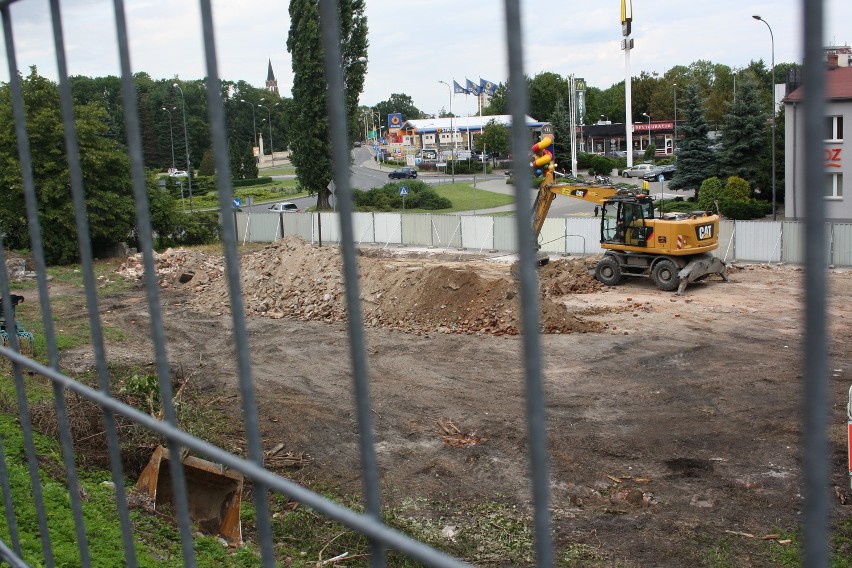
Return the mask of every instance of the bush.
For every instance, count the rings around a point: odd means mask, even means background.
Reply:
[[[232,180],[232,185],[234,188],[239,187],[246,187],[250,186],[259,185],[269,184],[273,182],[273,178],[266,176],[250,179],[238,179]]]
[[[218,212],[178,213],[175,227],[172,236],[172,241],[177,245],[193,245],[214,243],[220,241],[219,224],[219,219]]]
[[[613,170],[616,166],[615,160],[604,156],[592,155],[588,161],[590,165],[588,166],[589,175],[596,175],[611,176]]]
[[[647,146],[645,151],[643,157],[645,161],[652,161],[656,154],[656,145],[652,143]]]
[[[704,210],[712,211],[716,210],[715,202],[721,198],[723,193],[723,188],[720,180],[716,177],[712,177],[703,181],[698,191],[697,198],[697,202],[700,208]]]
[[[721,213],[727,218],[737,220],[746,220],[762,218],[771,212],[771,203],[751,198],[743,200],[739,200],[723,197],[719,204]]]
[[[744,179],[736,176],[730,176],[726,181],[723,194],[724,197],[732,200],[745,201],[749,199],[751,195],[750,186],[748,182]]]
[[[404,182],[390,182],[381,187],[368,191],[354,190],[353,195],[355,203],[357,209],[363,211],[382,211],[401,210],[403,206],[403,200],[399,193],[400,188],[403,184],[408,187],[409,192],[404,202],[406,208],[434,210],[452,208],[452,202],[448,199],[438,195],[432,187],[421,181],[412,180]]]

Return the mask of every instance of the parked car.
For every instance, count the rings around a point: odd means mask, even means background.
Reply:
[[[665,165],[652,168],[652,169],[642,175],[642,179],[648,181],[657,181],[660,174],[663,175],[665,180],[671,179],[676,169],[676,165]]]
[[[413,167],[401,167],[403,168],[398,168],[388,174],[389,179],[417,179],[417,170]]]
[[[296,204],[291,202],[281,202],[274,204],[267,209],[271,212],[284,213],[297,213],[301,211]]]
[[[185,171],[179,170],[175,170],[177,171],[173,171],[170,175],[172,177],[188,177],[188,173]]]
[[[654,167],[653,164],[645,163],[635,165],[630,168],[627,168],[621,172],[621,176],[626,178],[635,177],[641,177]]]
[[[357,148],[362,146],[362,142],[360,141],[355,141],[353,146]]]

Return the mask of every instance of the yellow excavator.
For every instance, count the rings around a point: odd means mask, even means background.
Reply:
[[[547,168],[533,207],[533,228],[537,249],[540,232],[552,203],[558,194],[595,203],[595,215],[601,214],[600,245],[606,252],[595,267],[594,277],[605,285],[615,286],[628,276],[650,277],[659,289],[681,294],[689,283],[700,281],[713,274],[719,275],[724,281],[728,280],[727,269],[722,261],[710,253],[718,247],[719,215],[702,212],[656,214],[653,200],[649,195],[608,185],[589,184],[573,177],[564,182],[555,182],[553,168]],[[533,166],[545,166],[547,157],[541,150],[549,145],[546,139],[532,147],[536,156]],[[539,265],[547,264],[543,257]]]

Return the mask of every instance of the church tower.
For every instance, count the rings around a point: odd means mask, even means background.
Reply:
[[[270,58],[268,66],[268,72],[266,82],[266,89],[276,94],[276,96],[279,92],[277,82],[274,75]]]

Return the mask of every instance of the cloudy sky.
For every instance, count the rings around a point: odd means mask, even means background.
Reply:
[[[418,108],[430,114],[450,107],[449,89],[437,81],[488,80],[501,83],[507,78],[503,2],[495,0],[366,0],[369,29],[368,75],[361,103],[370,105],[386,99],[393,93],[409,94]],[[752,60],[771,62],[772,42],[768,27],[750,16],[760,14],[773,28],[776,63],[802,61],[802,0],[633,0],[633,49],[629,68],[635,77],[642,71],[663,73],[668,68],[702,59],[735,67],[744,67]],[[591,86],[605,88],[625,78],[625,57],[621,49],[620,0],[535,2],[522,0],[525,70],[530,76],[545,71],[585,78]],[[289,28],[288,3],[283,0],[212,0],[220,77],[263,87],[270,59],[282,94],[289,96],[293,78],[285,42]],[[133,69],[157,78],[199,79],[207,75],[202,50],[199,2],[192,0],[126,0]],[[102,76],[119,74],[113,7],[111,0],[74,0],[61,3],[69,72],[73,75]],[[48,0],[18,0],[11,7],[17,66],[26,74],[30,65],[36,65],[41,75],[57,78]],[[852,45],[852,0],[825,0],[825,41],[835,45]],[[473,99],[458,94],[452,98],[455,114],[474,113]],[[5,44],[0,47],[3,63],[0,80],[8,81]]]

